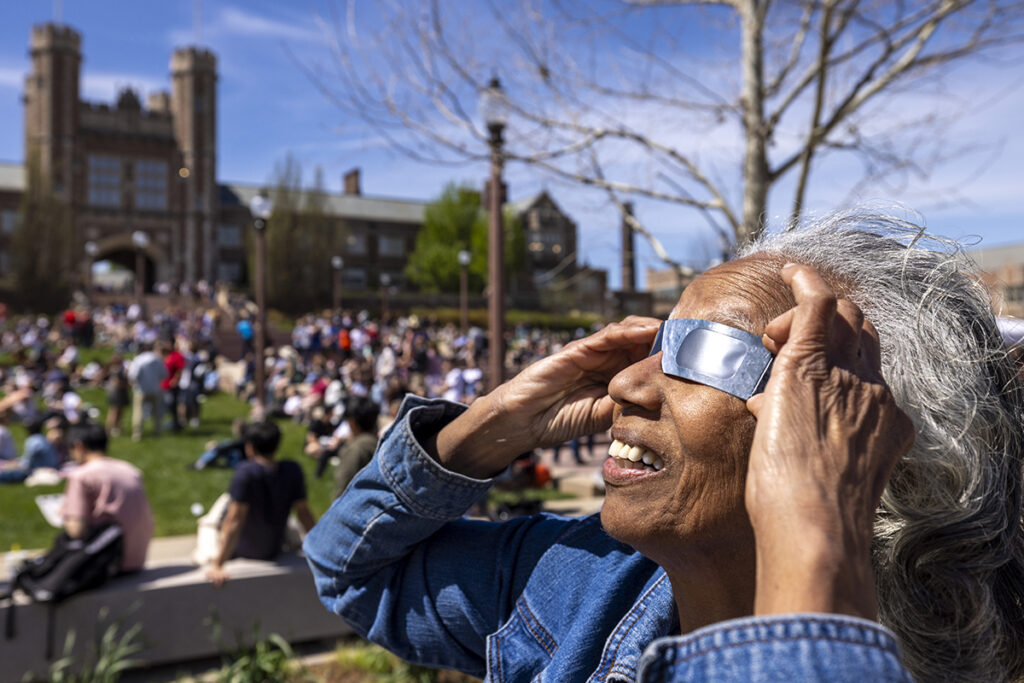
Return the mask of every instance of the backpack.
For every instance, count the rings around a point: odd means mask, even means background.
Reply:
[[[112,522],[93,527],[85,539],[73,539],[64,531],[58,536],[53,546],[45,555],[23,563],[18,567],[6,593],[0,595],[0,600],[11,599],[15,591],[19,590],[36,602],[54,605],[77,593],[98,587],[121,571],[124,541],[122,529]],[[5,638],[10,641],[15,635],[14,613],[16,604],[11,600],[5,626]],[[52,656],[52,606],[48,625],[47,660]]]

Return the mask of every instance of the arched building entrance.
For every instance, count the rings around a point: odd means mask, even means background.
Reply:
[[[144,292],[153,293],[156,282],[167,278],[168,260],[165,251],[151,241],[148,245],[140,250],[132,243],[131,234],[127,233],[96,241],[95,255],[88,258],[90,262],[89,266],[95,284],[102,279],[94,268],[95,264],[105,262],[110,264],[112,272],[131,272],[131,280],[125,283],[125,278],[109,277],[106,281],[114,284],[116,290],[118,281],[126,285],[126,289],[134,292],[134,281],[138,274],[137,270],[141,262],[143,272]]]

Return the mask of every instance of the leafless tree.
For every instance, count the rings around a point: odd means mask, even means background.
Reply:
[[[374,3],[339,2],[322,21],[334,54],[321,65],[306,64],[324,92],[354,118],[410,157],[434,164],[485,160],[487,131],[475,113],[477,100],[492,75],[499,74],[511,104],[507,157],[561,179],[602,190],[620,210],[629,196],[659,200],[700,212],[728,246],[748,239],[763,230],[770,192],[792,192],[791,212],[795,221],[803,210],[813,172],[826,155],[848,154],[861,164],[862,174],[850,177],[850,189],[929,171],[933,164],[957,153],[943,144],[940,134],[952,114],[942,98],[947,76],[957,62],[986,60],[989,69],[1006,67],[1007,47],[1020,41],[1024,24],[1024,1],[1004,0],[493,0],[489,3],[383,0]],[[639,221],[630,219],[660,257],[682,269]]]

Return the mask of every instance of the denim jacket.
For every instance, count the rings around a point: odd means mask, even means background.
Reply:
[[[660,566],[603,532],[598,514],[576,520],[545,514],[496,523],[463,519],[464,511],[487,491],[490,481],[473,479],[445,470],[421,448],[421,441],[460,414],[464,407],[448,402],[409,397],[369,463],[308,535],[304,545],[322,602],[364,637],[417,664],[457,669],[490,681],[787,681],[910,681],[893,634],[874,622],[836,614],[804,614],[746,618],[717,623],[681,637],[670,581]]]

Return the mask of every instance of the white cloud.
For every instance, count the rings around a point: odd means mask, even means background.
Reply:
[[[251,37],[274,38],[282,40],[323,43],[324,39],[322,32],[313,26],[312,22],[291,22],[260,15],[235,6],[228,6],[220,9],[211,22],[202,27],[202,41],[206,43],[227,37]],[[193,30],[173,29],[168,34],[173,45],[193,44],[196,38]]]
[[[25,73],[24,69],[7,66],[0,66],[0,88],[7,89],[21,89],[23,86]]]
[[[308,41],[322,40],[322,34],[315,29],[261,16],[248,12],[236,7],[226,7],[220,11],[218,20],[226,32],[238,35],[275,37],[285,39]]]

